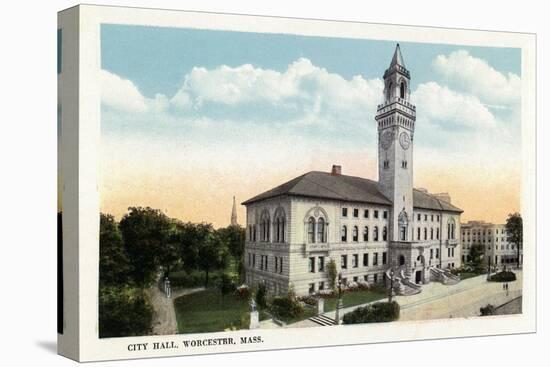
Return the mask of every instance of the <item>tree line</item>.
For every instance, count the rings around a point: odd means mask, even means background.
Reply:
[[[112,215],[100,213],[99,310],[100,337],[139,335],[149,334],[152,317],[152,309],[145,291],[157,281],[159,276],[169,276],[172,270],[182,270],[189,272],[196,270],[204,272],[204,286],[209,287],[209,274],[214,271],[226,270],[231,262],[235,264],[238,280],[242,281],[244,274],[243,254],[245,230],[239,226],[232,226],[216,229],[209,223],[191,223],[168,217],[160,210],[147,207],[131,207],[118,223]]]

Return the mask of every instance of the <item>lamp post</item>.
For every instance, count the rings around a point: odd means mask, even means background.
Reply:
[[[334,324],[337,325],[341,324],[340,323],[340,309],[344,307],[343,306],[341,295],[342,277],[341,272],[338,276],[338,301],[336,309],[335,320]]]
[[[393,268],[391,268],[390,273],[390,287],[388,295],[389,302],[390,304],[393,300],[394,290],[394,272]]]

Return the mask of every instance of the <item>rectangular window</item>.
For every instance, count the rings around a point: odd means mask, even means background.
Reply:
[[[321,291],[325,289],[324,284],[324,283],[322,280],[320,283],[319,281],[318,290]]]
[[[421,221],[421,214],[417,214],[417,221]]]
[[[308,269],[310,273],[314,273],[315,271],[315,259],[314,257],[310,257],[309,260],[309,264]]]
[[[419,226],[417,229],[417,240],[420,240],[421,238],[421,229]]]
[[[358,218],[359,216],[359,209],[355,208],[353,210],[353,217]]]
[[[283,259],[281,256],[279,263],[279,273],[283,273]]]
[[[430,249],[430,259],[433,259],[433,253],[434,255],[433,250],[433,249]]]
[[[439,239],[440,235],[440,232],[438,227],[436,230],[436,239]]]
[[[265,266],[264,270],[266,270],[267,272],[268,268],[268,257],[267,255],[263,256],[265,257]]]
[[[431,218],[432,223],[434,220],[434,216],[432,213]]]
[[[342,208],[342,217],[347,217],[347,208]]]
[[[256,259],[255,254],[252,254],[252,267],[255,267],[256,263]]]
[[[310,283],[309,286],[309,294],[314,294],[315,292],[315,283]]]
[[[378,210],[374,210],[374,218],[377,219],[379,218],[379,212]]]
[[[428,217],[426,213],[424,216],[424,220],[427,221],[428,219]]]
[[[370,210],[366,209],[364,211],[364,218],[369,218],[369,211]]]
[[[324,262],[324,257],[318,257],[318,270],[319,272],[323,272],[325,270],[324,267],[325,267]]]
[[[374,279],[373,278],[374,283],[377,283],[378,281],[378,274],[375,274],[373,275]]]
[[[364,277],[363,277],[365,282],[368,282],[368,275],[364,275]]]
[[[358,281],[358,277],[356,276],[353,277],[353,282],[357,283]]]
[[[275,261],[275,267],[274,271],[277,272],[279,268],[278,261],[278,257],[274,257]]]
[[[439,222],[439,215],[437,215],[436,218],[437,218],[437,222]]]
[[[388,213],[389,212],[385,211],[383,213],[383,218],[386,219],[387,219],[388,215]]]
[[[352,266],[353,268],[357,268],[358,266],[358,254],[354,254],[352,258]]]
[[[347,269],[347,255],[341,255],[341,268],[343,269]]]
[[[435,255],[436,259],[439,259],[439,249],[436,249],[436,257]]]
[[[368,266],[369,260],[369,255],[368,253],[364,253],[363,256],[363,266],[368,267],[369,265]]]
[[[377,266],[378,264],[378,253],[374,253],[373,256],[373,266]]]
[[[387,262],[387,252],[383,252],[382,257],[382,263],[384,266]]]

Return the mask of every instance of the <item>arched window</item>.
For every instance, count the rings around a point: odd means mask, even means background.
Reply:
[[[347,242],[347,226],[343,225],[341,231],[341,241],[343,242]]]
[[[417,229],[417,240],[420,240],[421,238],[421,229],[419,226]]]
[[[265,209],[262,213],[260,221],[261,241],[266,242],[270,241],[270,221],[269,212]]]
[[[373,239],[374,241],[378,241],[379,239],[379,233],[378,226],[375,226],[374,229],[373,235]]]
[[[388,85],[387,94],[387,98],[385,98],[389,101],[391,99],[392,93],[393,84],[391,81],[390,84]]]
[[[317,225],[317,236],[318,242],[322,243],[326,242],[325,233],[325,221],[323,218],[319,218]]]
[[[363,241],[368,242],[369,240],[369,230],[368,226],[366,226],[364,227],[363,236]]]
[[[312,217],[310,217],[308,221],[308,242],[310,243],[314,243],[315,241],[315,219]]]
[[[427,228],[424,228],[424,240],[427,240]]]
[[[402,255],[400,255],[399,260],[399,264],[400,266],[405,265],[405,257]]]
[[[358,241],[358,228],[359,227],[355,226],[353,228],[353,241],[356,242]]]
[[[405,97],[405,82],[401,82],[400,89],[400,98],[404,99]]]
[[[285,230],[286,218],[284,210],[281,206],[276,210],[275,215],[275,220],[274,218],[275,227],[275,242],[280,243],[284,243],[285,241]]]
[[[383,228],[383,232],[382,237],[383,241],[387,241],[387,228],[385,225]]]
[[[434,227],[430,228],[430,239],[433,240],[434,238],[434,228],[432,228]]]

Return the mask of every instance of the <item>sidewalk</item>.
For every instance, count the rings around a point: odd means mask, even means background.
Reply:
[[[509,283],[509,289],[508,296],[502,288],[503,283],[493,282],[488,282],[486,275],[482,275],[464,280],[454,285],[445,285],[435,281],[422,286],[422,293],[408,296],[393,296],[394,300],[398,302],[401,308],[400,321],[409,320],[421,320],[460,317],[475,317],[480,315],[479,308],[491,304],[495,306],[499,306],[521,296],[522,292],[522,271],[514,270],[518,280]],[[288,328],[315,327],[319,325],[309,320],[305,320],[284,326]],[[351,307],[346,307],[340,311],[340,318],[345,314],[367,304],[362,304]],[[322,314],[334,319],[337,311],[330,311]],[[386,297],[381,301],[387,301]]]
[[[164,293],[159,290],[157,284],[154,284],[149,290],[153,307],[155,312],[153,320],[153,335],[172,335],[178,332],[176,315],[173,301],[179,297],[184,295],[193,293],[204,290],[205,287],[179,289],[172,292],[171,298],[167,298]]]

